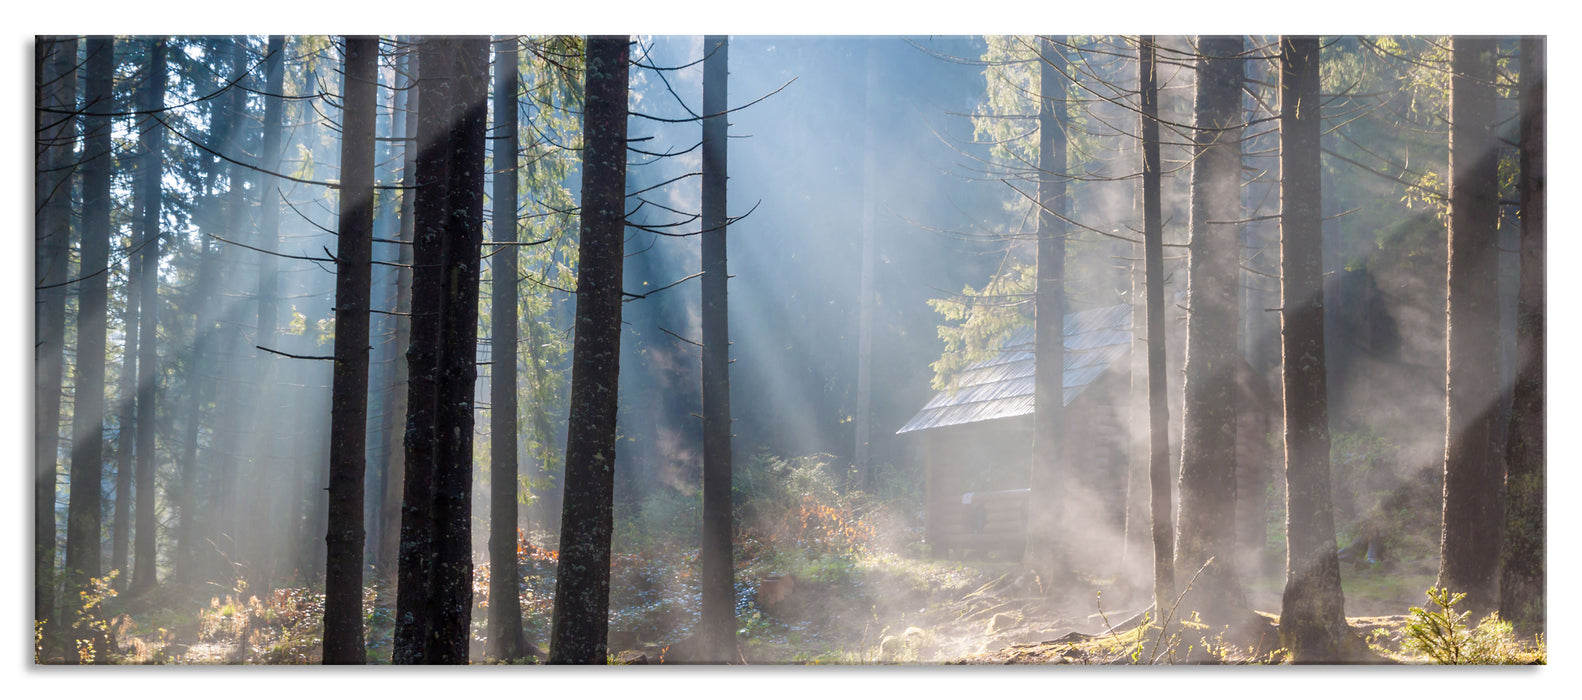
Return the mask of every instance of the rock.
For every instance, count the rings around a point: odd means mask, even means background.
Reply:
[[[627,650],[618,653],[616,656],[617,663],[621,665],[645,665],[649,664],[647,655],[644,652],[636,650]]]
[[[1003,631],[1018,624],[1019,620],[1017,615],[1009,612],[1001,612],[994,615],[990,621],[987,630],[988,633],[993,634]]]

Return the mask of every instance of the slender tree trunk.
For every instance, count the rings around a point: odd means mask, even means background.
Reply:
[[[336,327],[329,466],[329,492],[327,525],[323,658],[325,664],[362,664],[366,662],[362,617],[362,581],[364,538],[363,505],[366,458],[369,318],[374,196],[374,148],[379,40],[376,36],[349,36],[344,38],[345,56],[342,90],[344,108],[342,124],[335,318]]]
[[[366,523],[365,564],[370,571],[385,572],[392,560],[381,557],[388,530],[383,515],[389,490],[390,433],[399,430],[399,423],[388,410],[393,396],[400,392],[392,381],[395,359],[401,353],[393,341],[398,317],[388,313],[396,308],[396,279],[400,268],[378,265],[379,262],[399,263],[401,249],[407,247],[394,242],[400,239],[398,213],[399,192],[383,190],[378,193],[374,219],[374,237],[386,239],[374,246],[373,288],[371,295],[371,349],[369,380],[369,456],[364,517]],[[385,103],[389,116],[376,124],[376,188],[399,185],[399,165],[397,134],[402,133],[401,104],[406,91],[399,87],[403,79],[399,66],[389,71],[380,70],[380,82],[389,85],[389,102]],[[404,52],[397,50],[403,58],[392,57],[392,62],[404,61]]]
[[[182,409],[186,416],[185,432],[181,437],[181,486],[179,490],[180,518],[177,529],[174,574],[177,580],[186,583],[198,581],[194,570],[195,504],[200,426],[206,415],[213,422],[210,406],[219,383],[213,345],[220,335],[216,328],[217,286],[221,275],[219,243],[211,238],[221,226],[220,217],[222,206],[212,190],[220,168],[229,168],[232,182],[236,183],[240,168],[205,158],[206,172],[199,213],[200,261],[190,297],[195,308],[190,368],[186,373],[186,402]],[[209,149],[236,157],[241,146],[234,137],[245,95],[242,89],[232,88],[225,101],[215,100],[207,142]],[[232,38],[230,79],[240,80],[247,70],[245,51],[235,43],[240,38]],[[211,512],[204,520],[211,523],[216,521]],[[231,232],[224,232],[225,237],[235,237]],[[214,507],[205,503],[205,511]],[[210,461],[215,461],[211,450]]]
[[[71,224],[70,217],[72,144],[75,138],[76,117],[65,113],[75,108],[77,37],[39,37],[37,41],[38,100],[37,125],[38,150],[35,205],[35,281],[38,287],[35,297],[35,534],[35,619],[47,621],[46,634],[56,628],[56,511],[64,354],[67,286],[69,274]],[[62,600],[62,613],[68,610],[72,600]]]
[[[1232,622],[1247,607],[1234,567],[1236,483],[1236,314],[1240,204],[1242,112],[1240,99],[1243,76],[1242,37],[1199,37],[1196,98],[1196,155],[1193,161],[1188,285],[1190,311],[1187,334],[1180,497],[1175,568],[1182,573],[1201,571],[1177,616],[1198,612],[1212,625]]]
[[[408,244],[395,246],[399,249],[394,299],[395,321],[392,385],[384,415],[392,427],[385,432],[387,441],[381,535],[379,560],[386,574],[394,574],[397,569],[402,517],[402,497],[404,486],[405,440],[404,421],[407,414],[407,392],[408,366],[405,348],[409,346],[411,333],[412,275],[414,228],[413,214],[415,174],[418,151],[418,91],[416,86],[418,62],[412,59],[412,50],[402,53],[400,61],[401,70],[407,77],[406,87],[400,91],[394,131],[404,135],[398,239]]]
[[[856,408],[853,420],[855,440],[853,461],[857,486],[865,490],[873,486],[871,471],[872,407],[872,374],[873,314],[875,299],[874,272],[877,244],[876,215],[878,192],[876,156],[877,146],[875,102],[879,93],[877,40],[868,40],[865,55],[866,68],[862,187],[861,240],[859,258],[859,289],[858,362],[856,382]],[[705,146],[709,138],[705,135]]]
[[[83,205],[80,299],[78,313],[72,464],[65,568],[68,601],[87,588],[91,579],[101,576],[103,474],[107,314],[111,195],[110,191],[111,129],[109,114],[114,74],[114,37],[92,37],[87,40],[84,102]],[[88,639],[87,630],[75,630],[74,639]]]
[[[254,429],[249,432],[248,449],[260,477],[267,522],[284,522],[288,511],[285,494],[290,480],[285,478],[275,457],[279,438],[278,417],[286,414],[290,407],[282,405],[276,375],[279,358],[254,347],[252,351],[252,376],[256,390]],[[257,247],[263,252],[258,258],[256,346],[276,349],[279,321],[279,259],[273,254],[279,246],[280,182],[268,174],[260,173],[257,177],[259,202]],[[272,35],[266,43],[263,131],[259,156],[266,173],[280,172],[283,158],[284,66],[285,36]],[[272,563],[287,561],[283,538],[269,537],[265,542],[267,560]]]
[[[1040,76],[1038,191],[1039,206],[1036,256],[1035,329],[1034,426],[1025,565],[1040,575],[1046,592],[1053,592],[1056,580],[1071,574],[1070,548],[1074,540],[1063,537],[1066,515],[1062,506],[1070,500],[1061,497],[1062,490],[1071,487],[1064,461],[1064,280],[1066,189],[1066,108],[1063,79],[1064,55],[1053,43],[1064,38],[1038,39]]]
[[[517,160],[519,141],[517,117],[519,76],[517,36],[503,37],[496,50],[494,109],[493,239],[507,244],[497,248],[492,257],[492,332],[490,384],[490,491],[488,657],[513,661],[524,656],[526,645],[519,594],[520,578],[517,555],[518,477],[517,384],[518,293],[517,241]]]
[[[135,480],[135,512],[134,569],[129,590],[136,597],[157,587],[157,549],[155,507],[155,437],[156,431],[155,398],[158,393],[157,329],[159,312],[158,281],[160,249],[164,126],[147,116],[141,125],[141,152],[137,186],[143,194],[142,218],[143,245],[139,253],[140,268],[140,329]],[[138,110],[151,114],[163,108],[167,64],[165,39],[155,38],[149,47],[150,65],[139,99]]]
[[[559,562],[553,611],[549,662],[557,664],[602,664],[606,662],[608,617],[622,283],[629,46],[627,36],[588,36],[584,86],[582,192],[576,315]]]
[[[1466,594],[1464,605],[1478,617],[1494,610],[1498,604],[1500,546],[1503,521],[1501,498],[1504,464],[1493,440],[1498,406],[1496,327],[1498,175],[1496,143],[1492,133],[1495,93],[1493,82],[1496,45],[1491,37],[1452,37],[1450,169],[1452,173],[1449,240],[1447,335],[1447,431],[1444,467],[1444,505],[1438,586]]]
[[[1319,38],[1283,36],[1280,43],[1281,229],[1281,284],[1282,368],[1285,420],[1288,555],[1279,629],[1282,643],[1297,663],[1335,663],[1341,660],[1342,641],[1347,631],[1330,491],[1330,441],[1327,403],[1322,262],[1320,47]]]
[[[1170,482],[1166,353],[1161,195],[1161,161],[1158,114],[1157,65],[1155,36],[1140,37],[1139,47],[1143,149],[1144,256],[1149,429],[1148,452],[1154,576],[1154,595],[1156,618],[1174,599],[1173,505]]]
[[[1523,36],[1520,46],[1521,105],[1520,109],[1521,207],[1520,278],[1518,293],[1517,332],[1518,365],[1506,457],[1507,510],[1500,590],[1500,615],[1530,632],[1544,631],[1546,615],[1545,557],[1546,523],[1545,431],[1546,249],[1546,38]]]
[[[705,36],[704,46],[702,166],[702,339],[703,489],[702,540],[699,557],[702,581],[700,623],[705,652],[704,662],[727,663],[737,660],[733,545],[732,538],[732,441],[730,412],[727,237],[728,119],[728,36]],[[859,462],[858,468],[868,475],[869,465]],[[859,455],[867,450],[859,436]],[[874,145],[868,143],[869,159]]]
[[[256,253],[240,246],[224,245],[219,247],[217,293],[232,300],[223,306],[214,333],[217,345],[217,383],[230,389],[217,394],[214,409],[212,462],[223,479],[229,479],[231,499],[220,505],[229,536],[221,538],[235,543],[234,559],[243,563],[246,584],[251,592],[267,599],[272,588],[272,563],[268,558],[267,543],[271,537],[257,524],[265,522],[270,496],[266,476],[258,473],[252,455],[245,452],[250,442],[244,434],[253,423],[253,397],[245,395],[255,387],[252,363],[247,360],[241,326],[245,322],[247,293],[242,281],[241,260]],[[257,241],[248,241],[248,193],[244,184],[254,173],[239,163],[231,163],[224,229],[230,241],[245,241],[256,248]],[[228,148],[241,162],[247,139],[247,92],[253,89],[250,74],[244,74],[231,94],[231,116],[235,121]],[[247,37],[237,35],[232,41],[233,65],[248,66]]]
[[[110,569],[117,573],[113,582],[119,591],[130,579],[131,510],[133,491],[133,475],[139,343],[139,278],[135,256],[126,255],[127,281],[125,288],[126,300],[122,318],[124,339],[117,395],[118,416],[117,421],[116,477]],[[128,250],[139,250],[143,238],[140,228],[133,228]],[[133,220],[141,220],[140,205],[138,201]]]

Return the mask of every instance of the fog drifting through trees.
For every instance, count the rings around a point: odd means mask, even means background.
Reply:
[[[1282,165],[1280,37],[1156,37],[1163,322],[1143,313],[1145,219],[1138,36],[730,37],[725,106],[703,101],[704,36],[496,37],[447,42],[403,35],[352,44],[376,55],[371,99],[345,87],[346,38],[317,36],[38,38],[35,270],[35,604],[44,662],[109,661],[148,629],[95,623],[164,606],[208,607],[203,628],[161,660],[461,663],[485,660],[484,630],[513,629],[510,643],[488,642],[488,659],[597,664],[628,650],[712,663],[807,661],[802,638],[853,651],[835,661],[936,661],[1010,646],[994,612],[967,626],[932,615],[939,596],[974,593],[945,569],[966,561],[1016,607],[1024,643],[1104,630],[1085,618],[1102,604],[1114,626],[1173,613],[1174,593],[1215,625],[1279,612],[1286,578],[1287,508],[1280,311],[1311,300],[1281,296]],[[1321,198],[1301,210],[1316,269],[1318,397],[1328,481],[1291,497],[1327,490],[1320,532],[1289,536],[1341,568],[1341,581],[1435,582],[1443,485],[1468,439],[1491,466],[1531,458],[1519,549],[1540,563],[1522,571],[1521,632],[1543,631],[1542,451],[1505,448],[1518,372],[1517,304],[1529,206],[1543,207],[1542,173],[1518,158],[1518,88],[1530,43],[1492,37],[1487,111],[1471,113],[1486,151],[1451,172],[1451,38],[1346,36],[1319,40],[1320,164]],[[704,342],[701,231],[729,232],[727,433],[737,652],[700,628],[700,565],[704,471]],[[1470,333],[1486,337],[1477,403],[1446,412],[1448,246],[1465,169],[1485,182],[1475,245],[1488,273]],[[1148,391],[1144,352],[1155,342],[1164,352],[1169,489],[1176,517],[1173,581],[1155,589]],[[1478,571],[1475,611],[1494,610],[1503,501],[1471,513],[1447,506],[1443,518],[1492,540],[1456,565]],[[725,115],[728,189],[723,211],[704,211],[705,119]],[[1033,367],[1057,332],[1064,340],[1039,401],[1060,401],[1058,431],[1034,421]],[[514,524],[490,528],[510,489],[490,491],[501,429],[515,449]],[[1423,589],[1357,602],[1347,588],[1346,615],[1404,614]],[[508,551],[515,530],[519,580],[489,585],[490,550]],[[616,140],[590,125],[609,94],[628,95]],[[625,142],[624,183],[583,160]],[[302,615],[303,648],[267,656],[291,645],[281,609]],[[84,610],[81,595],[110,574],[115,595]],[[513,611],[484,610],[490,595],[521,588]],[[499,133],[501,105],[515,105],[515,141]],[[594,393],[616,388],[613,431]],[[494,205],[505,191],[515,196],[515,229]],[[1521,404],[1542,413],[1542,373]],[[1330,644],[1319,661],[1369,660]],[[1035,308],[1064,310],[1035,335]],[[339,237],[372,233],[360,255]],[[1039,135],[1059,125],[1058,156]],[[361,307],[357,333],[336,324]],[[1219,93],[1197,84],[1214,67]],[[505,54],[519,79],[499,80]],[[1478,482],[1498,492],[1503,470]]]

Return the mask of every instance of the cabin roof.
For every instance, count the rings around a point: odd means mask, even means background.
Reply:
[[[940,391],[896,433],[902,433],[1032,414],[1035,370],[1033,328],[1023,327],[1013,332],[1001,345],[1001,350],[995,357],[970,365],[960,375],[957,392]],[[1107,368],[1126,355],[1132,340],[1132,313],[1130,305],[1121,304],[1066,314],[1062,331],[1064,341],[1063,404],[1068,405]]]

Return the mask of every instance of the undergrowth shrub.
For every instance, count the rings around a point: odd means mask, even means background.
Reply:
[[[1540,636],[1532,646],[1523,645],[1514,635],[1511,624],[1500,619],[1495,612],[1485,617],[1474,627],[1467,627],[1466,620],[1471,613],[1453,608],[1466,596],[1462,593],[1453,593],[1443,588],[1431,587],[1426,592],[1433,609],[1412,606],[1409,620],[1404,628],[1401,647],[1404,652],[1419,654],[1438,664],[1480,664],[1485,665],[1546,664],[1546,649]]]

